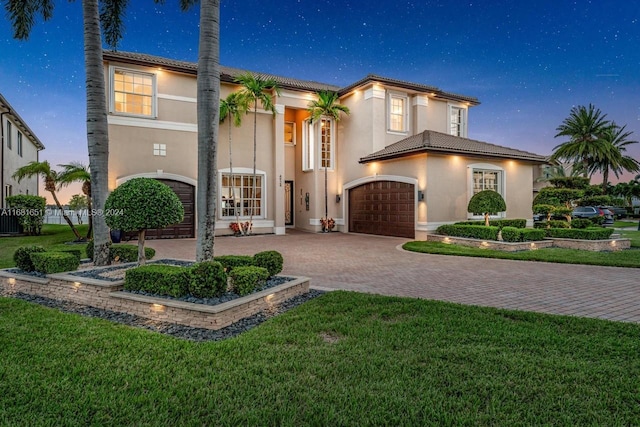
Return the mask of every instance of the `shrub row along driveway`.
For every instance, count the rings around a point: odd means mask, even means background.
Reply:
[[[530,262],[424,254],[403,251],[400,247],[408,239],[339,233],[319,234],[290,231],[284,236],[218,237],[215,242],[215,255],[234,254],[253,254],[260,251],[273,249],[282,253],[285,260],[283,274],[310,276],[312,288],[338,289],[398,296],[414,297],[474,305],[607,319],[640,323],[640,284],[638,269]],[[195,259],[195,239],[189,239],[148,241],[148,245],[156,249],[156,258]]]

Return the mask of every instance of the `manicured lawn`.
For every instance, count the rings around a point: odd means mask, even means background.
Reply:
[[[623,238],[627,238],[631,239],[631,246],[633,247],[640,248],[640,231],[634,230],[617,230],[617,231]]]
[[[195,343],[103,321],[60,312],[18,300],[0,297],[0,425],[481,425],[634,425],[640,420],[638,325],[463,306],[446,303],[334,291],[277,317],[235,339],[219,342]]]
[[[636,227],[638,226],[638,223],[637,222],[621,220],[616,220],[613,225],[614,228]]]
[[[85,249],[85,245],[67,245],[66,242],[72,242],[76,238],[68,225],[44,225],[40,236],[1,237],[0,238],[0,268],[5,268],[14,267],[13,255],[16,249],[21,246],[34,245],[39,245],[51,250],[63,248],[67,248],[82,249],[84,258],[86,256]],[[82,236],[86,236],[88,225],[81,225],[76,227]]]
[[[511,253],[495,250],[475,248],[437,242],[417,241],[404,243],[403,248],[410,251],[434,254],[463,256],[520,260],[533,261],[610,266],[640,268],[640,251],[636,249],[625,250],[613,252],[593,252],[581,250],[554,248],[549,248]],[[625,238],[628,234],[632,235],[637,246],[640,232],[623,232]]]

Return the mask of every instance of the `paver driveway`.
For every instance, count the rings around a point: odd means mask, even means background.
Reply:
[[[260,251],[274,249],[282,253],[285,260],[283,274],[310,276],[312,287],[349,290],[389,295],[416,297],[457,303],[635,322],[640,322],[640,273],[637,269],[530,262],[422,254],[403,251],[400,247],[408,239],[340,233],[317,234],[289,230],[285,236],[218,237],[215,241],[215,255],[232,254],[253,254]],[[157,250],[156,258],[165,257],[188,259],[195,259],[195,239],[150,240],[147,244]]]

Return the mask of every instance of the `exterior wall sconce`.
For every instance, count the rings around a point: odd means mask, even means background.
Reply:
[[[336,194],[335,199],[336,203],[340,203],[341,199],[341,195],[340,194]]]
[[[418,190],[418,201],[424,201],[424,197],[425,197],[424,191],[420,190]]]

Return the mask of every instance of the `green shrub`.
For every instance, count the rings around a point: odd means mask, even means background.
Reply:
[[[274,250],[269,251],[265,251],[255,254],[253,258],[253,265],[259,267],[263,267],[267,269],[270,276],[274,276],[281,272],[283,268],[283,258],[281,254]]]
[[[31,254],[45,252],[46,250],[44,247],[36,245],[32,246],[27,246],[19,247],[15,252],[13,256],[13,260],[18,268],[26,272],[34,271],[34,265],[31,259]]]
[[[192,278],[191,268],[176,266],[157,264],[151,264],[129,269],[125,272],[124,289],[134,291],[142,291],[163,296],[168,296],[179,297],[187,295]]]
[[[130,244],[112,244],[109,249],[110,257],[110,261],[129,262],[136,262],[138,259],[138,246]],[[146,247],[144,249],[146,259],[152,259],[155,255],[155,249]]]
[[[34,266],[35,271],[41,272],[47,274],[78,270],[77,269],[80,262],[78,257],[71,253],[59,252],[35,252],[31,254],[31,260]]]
[[[16,195],[14,196],[10,196],[5,199],[9,207],[11,212],[17,216],[19,224],[23,227],[23,232],[29,235],[40,235],[45,213],[46,199],[43,197],[31,195]]]
[[[501,229],[504,227],[526,228],[526,219],[495,219],[489,221],[489,225],[498,227]],[[453,225],[483,225],[486,223],[483,221],[463,221],[457,222]]]
[[[82,251],[79,249],[74,249],[71,248],[67,249],[56,249],[55,252],[69,253],[75,256],[78,260],[78,262],[80,262],[82,258]]]
[[[566,221],[562,220],[552,220],[548,222],[548,224],[550,227],[551,228],[570,228],[570,223]]]
[[[537,241],[544,240],[546,236],[546,234],[545,230],[537,229],[523,229],[521,230],[522,236],[522,241]]]
[[[485,218],[485,225],[489,226],[489,215],[498,213],[506,210],[506,204],[502,196],[494,190],[483,190],[473,195],[468,204],[466,212],[478,214],[483,214]]]
[[[589,219],[591,222],[593,226],[594,224],[600,226],[604,223],[605,219],[605,217],[603,216],[593,216],[595,217],[590,217]]]
[[[220,262],[223,266],[226,272],[228,273],[236,267],[253,266],[253,256],[237,255],[223,255],[214,257],[214,261]]]
[[[232,278],[233,288],[236,293],[241,296],[247,295],[262,287],[264,283],[269,276],[269,272],[266,268],[253,266],[240,266],[232,269],[229,275]]]
[[[499,229],[500,228],[492,226],[466,225],[450,225],[449,224],[438,227],[437,232],[439,234],[459,237],[472,238],[487,240],[497,240]]]
[[[194,296],[200,298],[208,298],[220,296],[226,291],[227,285],[227,276],[221,263],[214,261],[206,261],[193,265],[191,269],[192,279],[189,285],[189,293]]]
[[[609,239],[614,229],[600,228],[576,229],[569,229],[551,228],[547,230],[547,234],[549,237],[588,240],[604,240]]]
[[[571,228],[578,229],[584,229],[594,225],[592,224],[594,224],[590,219],[584,218],[575,218],[574,220],[573,218],[570,224]]]
[[[522,241],[522,234],[520,229],[513,227],[503,227],[501,231],[501,233],[503,241],[508,242],[518,242]]]

